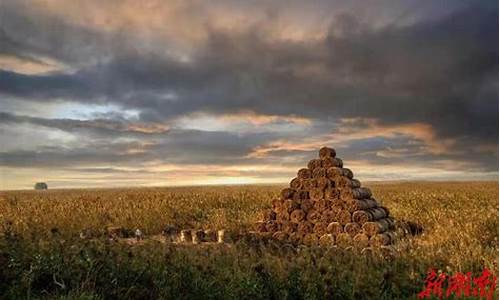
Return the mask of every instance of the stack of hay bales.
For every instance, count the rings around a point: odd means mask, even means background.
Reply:
[[[291,180],[290,187],[282,190],[280,198],[273,200],[271,209],[264,212],[262,221],[256,224],[256,231],[262,236],[272,237],[277,240],[290,242],[296,244],[334,246],[345,248],[350,246],[364,248],[392,245],[395,241],[395,221],[389,215],[388,209],[380,205],[372,196],[370,189],[362,186],[360,181],[353,178],[353,173],[349,168],[344,168],[342,160],[336,157],[335,149],[324,147],[319,150],[319,158],[312,159],[305,168],[298,170],[297,177]]]

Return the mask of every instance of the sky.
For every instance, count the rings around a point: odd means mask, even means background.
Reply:
[[[346,166],[362,181],[397,180],[498,180],[498,1],[431,1],[427,0],[377,1],[236,1],[144,0],[140,1],[48,0],[0,0],[0,189],[32,189],[35,182],[46,181],[50,188],[265,183],[286,183],[325,145],[335,148]]]

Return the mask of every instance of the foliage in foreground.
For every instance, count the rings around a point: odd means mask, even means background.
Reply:
[[[268,200],[279,191],[279,187],[215,187],[184,189],[155,189],[90,191],[55,191],[51,193],[13,192],[0,194],[0,217],[7,222],[0,237],[0,299],[38,298],[47,299],[200,299],[322,299],[326,297],[340,299],[399,299],[412,298],[423,289],[426,272],[433,267],[449,274],[470,271],[477,275],[486,267],[498,273],[498,183],[408,183],[371,185],[373,192],[391,211],[395,217],[422,222],[426,231],[424,235],[399,244],[400,255],[392,259],[385,259],[381,256],[366,257],[354,252],[308,248],[295,249],[274,244],[260,245],[240,243],[231,246],[191,247],[176,247],[161,245],[152,241],[140,246],[132,246],[110,242],[103,238],[87,241],[78,239],[79,230],[91,227],[98,228],[109,224],[135,227],[143,223],[149,225],[141,227],[149,234],[158,233],[163,223],[184,226],[246,228],[259,217],[258,212],[269,205]],[[109,218],[99,223],[100,218],[107,214]]]

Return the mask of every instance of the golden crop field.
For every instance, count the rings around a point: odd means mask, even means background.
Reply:
[[[149,242],[134,246],[110,242],[103,238],[92,240],[81,240],[78,234],[83,230],[89,230],[98,234],[109,226],[121,226],[132,229],[140,228],[146,236],[159,234],[168,224],[183,228],[224,229],[231,231],[249,231],[252,224],[260,218],[262,210],[271,206],[271,199],[277,197],[282,186],[220,186],[198,187],[61,190],[0,192],[0,219],[3,227],[0,239],[0,298],[81,299],[114,299],[125,298],[148,299],[196,298],[231,299],[241,298],[250,299],[395,299],[412,298],[424,288],[424,279],[430,267],[449,274],[471,272],[477,276],[485,267],[498,273],[498,182],[410,182],[405,183],[368,183],[376,199],[389,208],[394,218],[420,222],[424,228],[424,235],[401,241],[397,246],[400,254],[390,259],[376,256],[366,257],[354,252],[345,252],[334,249],[300,249],[282,248],[275,245],[250,245],[243,242],[228,246],[218,245],[211,247],[182,247]]]

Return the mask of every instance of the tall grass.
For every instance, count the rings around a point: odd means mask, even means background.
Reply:
[[[208,187],[133,189],[26,191],[0,193],[0,220],[4,221],[0,241],[0,298],[12,299],[35,298],[78,299],[317,299],[400,299],[413,298],[423,287],[427,270],[432,267],[449,274],[471,271],[476,275],[486,267],[498,273],[498,186],[496,182],[462,183],[419,183],[373,184],[369,185],[377,199],[387,206],[396,218],[416,221],[423,224],[425,232],[422,236],[402,241],[398,246],[400,255],[388,259],[381,255],[363,256],[355,251],[347,252],[335,249],[303,248],[298,249],[276,244],[263,244],[244,242],[230,245],[187,247],[164,245],[151,241],[139,246],[132,246],[108,241],[104,238],[88,241],[79,239],[78,234],[83,228],[98,231],[109,225],[139,228],[147,234],[158,234],[168,224],[186,227],[237,230],[247,230],[253,222],[259,219],[261,210],[270,206],[270,200],[279,194],[280,186]]]

